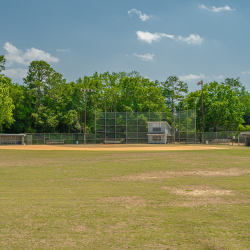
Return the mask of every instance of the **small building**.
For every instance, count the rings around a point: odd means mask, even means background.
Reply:
[[[240,134],[245,137],[245,146],[250,146],[250,132],[245,132]]]
[[[23,134],[0,134],[0,145],[24,145],[24,137],[27,135]]]
[[[148,122],[148,143],[151,144],[165,144],[169,141],[170,143],[171,131],[171,127],[168,123],[164,121],[159,122],[155,121],[157,122]]]

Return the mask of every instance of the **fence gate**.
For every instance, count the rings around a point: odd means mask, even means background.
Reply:
[[[32,145],[32,135],[26,135],[26,144],[28,145]]]

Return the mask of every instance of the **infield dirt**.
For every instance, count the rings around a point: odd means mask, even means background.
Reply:
[[[21,145],[12,145],[0,146],[0,149],[4,149],[27,150],[53,150],[80,151],[165,151],[188,150],[201,150],[222,149],[228,149],[225,147],[220,147],[204,145],[158,145],[140,144],[128,145],[130,144],[120,145],[115,145],[109,144],[107,145]]]

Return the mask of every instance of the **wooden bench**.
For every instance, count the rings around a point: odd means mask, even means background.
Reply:
[[[64,144],[64,140],[60,139],[49,139],[51,140],[47,140],[46,143],[47,144]]]
[[[104,140],[104,144],[121,144],[121,141],[110,141]]]

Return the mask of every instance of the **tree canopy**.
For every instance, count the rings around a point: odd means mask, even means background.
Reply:
[[[13,111],[14,106],[12,103],[12,99],[9,94],[9,89],[10,79],[1,75],[0,76],[0,132],[2,129],[3,125],[6,125],[7,127],[13,123],[14,122],[13,115],[12,111]]]
[[[105,72],[100,74],[96,72],[91,76],[86,76],[79,78],[75,81],[67,82],[60,73],[56,72],[49,64],[44,61],[34,61],[30,64],[27,77],[23,79],[23,84],[14,83],[8,78],[0,74],[0,126],[3,132],[21,133],[26,132],[83,132],[84,116],[84,112],[85,106],[83,93],[80,89],[90,89],[94,91],[87,93],[87,132],[94,132],[94,119],[96,111],[117,112],[140,112],[157,111],[161,112],[172,111],[174,106],[178,109],[197,109],[197,128],[201,131],[201,89],[193,92],[188,92],[188,85],[175,76],[170,76],[163,82],[157,81],[151,81],[135,71],[129,73],[123,72]],[[237,129],[240,125],[245,126],[250,123],[250,94],[242,84],[239,78],[226,78],[223,83],[213,82],[204,84],[205,131],[222,129],[225,130]],[[0,71],[4,71],[5,57],[0,55]]]

